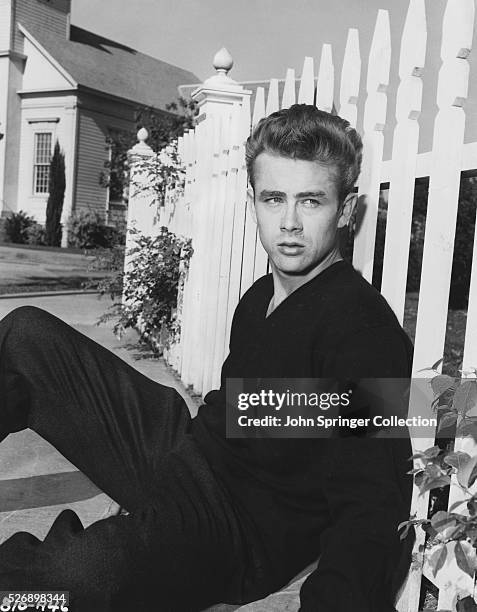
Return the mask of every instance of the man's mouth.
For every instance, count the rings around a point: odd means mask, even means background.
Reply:
[[[301,254],[306,245],[296,242],[283,242],[278,244],[278,250],[283,254],[292,256]]]

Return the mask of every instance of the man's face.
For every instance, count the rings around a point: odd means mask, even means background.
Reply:
[[[322,165],[318,162],[293,159],[264,152],[258,155],[254,163],[254,192],[249,194],[249,202],[257,222],[261,241],[270,259],[272,267],[281,277],[299,276],[312,277],[326,267],[326,262],[337,248],[337,229],[347,223],[353,208],[349,197],[340,207],[335,181],[335,168]]]

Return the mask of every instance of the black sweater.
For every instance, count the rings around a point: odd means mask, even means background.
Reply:
[[[194,435],[213,468],[227,484],[242,510],[250,516],[254,536],[251,540],[251,565],[244,589],[244,598],[258,598],[282,586],[307,565],[321,555],[318,567],[305,582],[300,593],[302,612],[386,612],[394,609],[392,602],[406,569],[408,550],[398,541],[397,524],[408,517],[412,482],[405,474],[411,466],[408,460],[411,450],[408,440],[374,439],[353,436],[339,439],[227,439],[225,435],[225,380],[232,377],[267,378],[312,378],[409,377],[411,371],[412,345],[384,298],[347,263],[340,260],[292,293],[266,318],[266,312],[273,293],[272,275],[260,277],[241,299],[233,318],[229,354],[222,368],[221,389],[208,393],[193,426]]]

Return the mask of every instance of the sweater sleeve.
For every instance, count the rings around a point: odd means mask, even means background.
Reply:
[[[321,537],[321,555],[317,568],[303,584],[300,595],[300,612],[341,612],[346,609],[355,612],[394,612],[394,600],[398,589],[405,577],[409,566],[412,537],[404,544],[400,542],[397,527],[400,522],[408,518],[412,485],[412,478],[406,475],[411,449],[408,439],[376,438],[350,436],[328,440],[329,447],[324,464],[324,493],[332,521]],[[327,375],[344,375],[353,379],[377,377],[408,377],[410,366],[409,346],[398,328],[375,328],[358,334],[347,340],[336,355],[330,355],[330,361],[327,365]]]

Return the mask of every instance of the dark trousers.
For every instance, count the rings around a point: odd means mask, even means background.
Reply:
[[[155,383],[132,368],[113,354],[45,311],[31,307],[21,307],[0,321],[0,440],[9,433],[30,427],[51,443],[99,487],[130,513],[98,521],[84,530],[78,516],[71,510],[62,511],[43,542],[25,532],[16,533],[0,546],[0,589],[66,590],[70,592],[73,611],[122,610],[174,612],[199,610],[213,603],[237,596],[245,563],[247,546],[243,537],[244,526],[226,487],[216,477],[190,435],[191,419],[185,402],[174,389]]]

